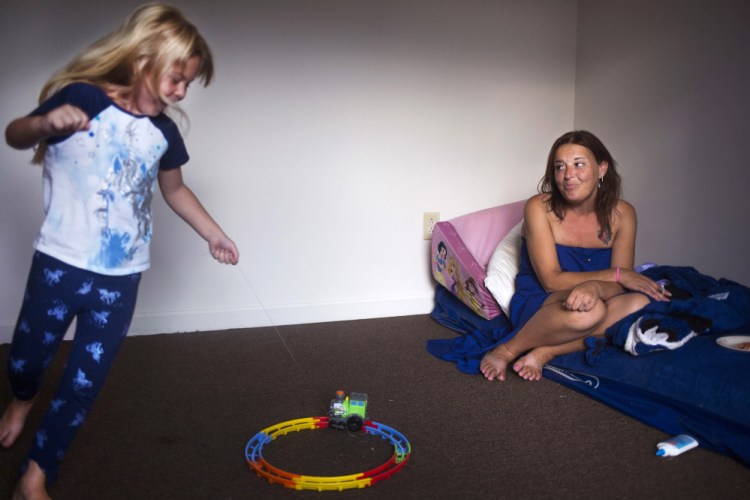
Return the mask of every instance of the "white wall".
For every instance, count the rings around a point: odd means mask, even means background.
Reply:
[[[610,147],[624,179],[625,197],[635,205],[640,216],[636,260],[691,266],[707,274],[750,284],[748,215],[750,211],[747,168],[750,131],[750,58],[750,3],[743,0],[720,0],[709,2],[686,2],[682,0],[619,0],[615,1],[579,0],[575,126],[592,130]]]
[[[439,211],[443,219],[531,196],[542,173],[548,147],[555,138],[573,126],[576,28],[576,0],[450,0],[444,1],[310,0],[221,1],[175,1],[199,27],[214,51],[218,79],[206,90],[194,84],[184,106],[193,123],[186,139],[192,159],[183,170],[187,182],[239,246],[242,254],[240,267],[222,267],[212,262],[205,244],[156,197],[153,266],[144,276],[131,334],[203,330],[268,325],[267,310],[275,325],[423,313],[431,311],[433,288],[428,269],[428,245],[422,238],[422,212]],[[0,94],[0,114],[4,123],[31,110],[45,78],[87,44],[111,29],[139,2],[3,1],[0,22],[0,67],[5,68]],[[20,303],[31,254],[31,245],[42,219],[40,169],[28,165],[29,154],[1,146],[0,155],[0,277],[0,341],[9,341]]]

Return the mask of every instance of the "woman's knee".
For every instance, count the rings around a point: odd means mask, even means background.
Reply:
[[[614,297],[607,302],[607,306],[613,319],[617,319],[622,318],[638,311],[646,306],[650,303],[650,298],[644,294],[635,292],[637,293],[627,293]]]
[[[607,307],[603,301],[597,301],[596,305],[591,309],[587,311],[570,311],[566,316],[567,327],[572,330],[585,334],[589,333],[597,328],[605,318],[607,314]]]
[[[644,294],[640,293],[631,293],[626,295],[626,303],[628,307],[630,313],[635,312],[643,308],[651,302],[650,298]]]

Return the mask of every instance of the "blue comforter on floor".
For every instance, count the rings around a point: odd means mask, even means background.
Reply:
[[[677,349],[698,335],[710,333],[714,335],[750,328],[750,288],[723,278],[718,280],[703,274],[691,267],[652,266],[641,272],[656,281],[663,282],[673,295],[669,302],[652,302],[644,308],[624,318],[606,330],[606,339],[592,337],[587,339],[587,361],[593,365],[599,363],[611,353],[607,348],[613,346],[621,348],[635,356],[642,355],[657,351]],[[497,345],[510,339],[516,333],[506,316],[502,315],[492,320],[480,318],[443,287],[437,287],[432,319],[464,335],[453,339],[436,339],[427,342],[427,351],[443,360],[455,362],[461,371],[471,374],[479,374],[479,363],[483,355]]]
[[[611,343],[636,356],[660,350],[672,350],[681,347],[691,339],[704,333],[721,334],[750,326],[750,288],[723,278],[718,280],[700,273],[692,267],[656,266],[646,269],[641,273],[656,281],[661,282],[672,294],[672,300],[665,302],[653,301],[644,308],[624,318],[610,327],[605,334]],[[593,347],[601,343],[589,338],[588,362],[597,363],[602,351]]]
[[[427,341],[427,350],[435,356],[446,361],[455,362],[459,370],[471,374],[480,374],[479,365],[482,355],[503,340],[508,339],[512,330],[510,322],[507,317],[503,314],[491,320],[486,320],[480,317],[442,286],[437,286],[435,296],[435,305],[431,317],[441,324],[463,335],[449,339],[436,339]]]
[[[731,456],[750,466],[750,353],[728,349],[717,344],[716,340],[724,334],[750,335],[750,288],[725,279],[716,280],[689,268],[658,266],[642,271],[656,280],[665,280],[674,297],[670,302],[654,303],[611,327],[606,338],[588,338],[586,351],[558,357],[545,367],[544,376],[598,400],[670,435],[686,433],[696,437],[702,447]],[[438,358],[455,363],[463,373],[479,374],[479,363],[484,353],[516,333],[504,315],[488,322],[478,316],[446,290],[438,286],[431,318],[462,335],[454,338],[428,340],[426,349]],[[641,338],[633,341],[636,356],[625,351],[625,344],[639,327]],[[659,339],[662,344],[646,342],[642,339]]]

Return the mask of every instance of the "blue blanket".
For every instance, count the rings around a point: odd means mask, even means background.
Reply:
[[[697,438],[702,447],[737,458],[750,468],[750,354],[720,347],[715,338],[724,333],[750,335],[750,289],[726,279],[715,280],[690,268],[656,266],[642,272],[657,280],[666,280],[665,285],[674,295],[670,302],[654,303],[617,323],[608,330],[606,338],[587,338],[587,350],[558,357],[545,367],[544,376],[596,399],[668,434],[688,433]],[[429,340],[426,349],[438,358],[456,363],[459,370],[472,374],[479,374],[479,363],[483,354],[516,333],[504,315],[491,321],[482,319],[442,287],[437,287],[432,319],[463,335],[456,338]],[[623,349],[630,334],[639,329],[640,338],[632,343],[635,356]],[[649,338],[661,338],[662,346],[644,341]]]
[[[436,339],[427,341],[427,350],[435,356],[446,361],[455,362],[459,370],[471,374],[479,374],[479,364],[485,352],[490,350],[501,341],[509,337],[512,330],[510,322],[507,317],[503,314],[491,320],[487,320],[480,317],[442,286],[437,286],[435,296],[435,306],[430,316],[439,323],[463,335],[449,339]]]
[[[598,364],[610,355],[609,347],[621,348],[635,356],[661,350],[672,350],[682,346],[695,336],[708,333],[719,334],[750,328],[750,288],[723,278],[718,280],[703,274],[691,267],[653,266],[642,271],[644,275],[663,283],[672,294],[672,300],[665,302],[652,302],[644,308],[624,318],[606,330],[606,339],[591,337],[586,340],[587,349],[586,356],[587,362],[592,365]],[[443,287],[437,287],[432,319],[464,335],[451,339],[437,339],[427,341],[427,351],[439,358],[456,363],[459,370],[471,374],[478,374],[480,361],[484,354],[500,343],[509,340],[516,333],[506,316],[502,315],[492,320],[480,318]]]
[[[750,468],[750,353],[728,349],[720,346],[712,334],[697,336],[681,348],[636,357],[610,345],[606,361],[593,366],[588,363],[583,351],[558,357],[545,367],[544,374],[546,378],[586,395],[669,435],[688,434],[696,438],[701,447],[733,457]],[[732,333],[748,335],[750,331],[746,330]]]
[[[661,283],[673,294],[669,302],[652,302],[642,309],[624,318],[610,327],[606,332],[608,341],[636,357],[656,351],[677,349],[696,336],[707,333],[720,334],[750,327],[750,288],[723,278],[718,280],[700,273],[692,267],[656,266],[643,270],[643,274]],[[597,364],[607,352],[601,339],[588,338],[587,362]]]

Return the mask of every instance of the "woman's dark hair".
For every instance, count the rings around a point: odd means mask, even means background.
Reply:
[[[600,239],[611,237],[611,222],[613,213],[621,196],[621,179],[616,170],[616,162],[602,142],[593,133],[583,130],[567,132],[556,140],[549,153],[544,177],[540,181],[538,188],[540,193],[550,193],[547,203],[549,208],[560,220],[564,219],[566,202],[555,181],[555,156],[559,147],[569,144],[579,145],[585,147],[591,151],[597,163],[608,162],[608,169],[596,193],[595,209],[600,228]]]

